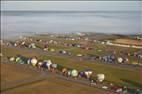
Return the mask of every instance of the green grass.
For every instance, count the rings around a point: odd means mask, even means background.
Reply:
[[[91,68],[95,73],[104,73],[106,76],[106,80],[109,81],[123,85],[127,85],[129,87],[134,88],[138,88],[142,87],[142,75],[139,75],[142,73],[142,69],[138,69],[134,68],[133,69],[129,68],[123,68],[116,66],[109,65],[105,64],[92,62],[84,61],[79,61],[72,58],[70,58],[59,56],[49,56],[48,54],[46,55],[41,53],[37,53],[36,51],[24,50],[23,49],[21,50],[13,48],[2,47],[2,51],[4,54],[4,56],[14,56],[18,54],[19,54],[30,57],[35,56],[36,56],[40,59],[51,59],[53,63],[56,63],[69,68],[74,68],[79,70],[83,70],[87,68]]]
[[[126,82],[126,80],[135,81],[133,82],[141,84],[142,87],[142,76],[137,77],[140,73],[140,71],[133,69],[126,68],[122,68],[115,66],[108,65],[104,64],[100,64],[91,62],[83,62],[70,59],[62,58],[60,57],[48,56],[46,57],[41,57],[44,59],[50,59],[54,62],[58,64],[60,64],[66,67],[74,68],[79,70],[83,70],[87,68],[91,68],[95,73],[104,73],[106,76],[106,80],[109,81],[114,82],[120,84],[126,85],[133,88],[139,87],[139,85],[134,84]]]

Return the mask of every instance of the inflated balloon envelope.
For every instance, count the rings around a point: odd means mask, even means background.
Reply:
[[[72,69],[71,76],[75,77],[78,76],[78,71],[74,69],[73,71]]]
[[[97,74],[97,78],[99,82],[101,82],[105,79],[105,75],[103,74]]]
[[[10,59],[8,60],[12,61],[10,62],[15,61],[15,57],[10,57]]]
[[[63,73],[67,71],[66,67],[65,69],[64,67],[62,70]]]
[[[49,69],[50,71],[50,65],[52,64],[51,60],[44,60],[43,62],[43,66]]]
[[[119,57],[117,58],[119,59],[117,59],[119,63],[122,63],[123,62],[123,58]]]
[[[31,61],[32,66],[36,66],[36,65],[38,61],[36,58],[32,58]]]
[[[53,64],[51,65],[53,68],[57,68],[57,64]]]
[[[21,58],[20,57],[16,57],[16,63],[20,63],[21,62]]]

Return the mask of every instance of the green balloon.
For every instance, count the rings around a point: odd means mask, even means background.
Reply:
[[[73,71],[72,69],[71,76],[75,77],[78,76],[78,71],[74,69]]]
[[[21,59],[22,58],[18,57],[16,59],[16,63],[20,63]]]

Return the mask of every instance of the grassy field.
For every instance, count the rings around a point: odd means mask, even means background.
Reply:
[[[47,77],[43,80],[37,81],[33,83],[23,85],[1,92],[1,94],[78,94],[78,92],[82,94],[114,94],[112,93],[91,87],[80,84],[79,84],[72,82],[64,80],[60,78],[54,77],[56,76],[50,76],[52,77]],[[26,69],[22,67],[22,64],[18,69],[17,66],[14,64],[2,64],[1,62],[1,82],[3,82],[5,83],[0,85],[3,86],[4,84],[8,86],[11,83],[9,82],[14,82],[16,85],[16,81],[23,81],[23,79],[27,79],[27,77],[31,78],[36,77],[41,75],[40,73],[36,73],[36,72],[29,69]]]
[[[53,62],[54,63],[60,64],[66,67],[71,68],[75,68],[79,70],[84,70],[86,68],[90,68],[96,73],[104,73],[106,76],[106,80],[109,81],[113,82],[118,84],[125,85],[132,88],[141,88],[142,86],[142,76],[140,74],[142,73],[142,69],[138,68],[127,68],[116,66],[110,65],[99,63],[92,62],[86,61],[81,61],[71,58],[69,58],[61,56],[54,56],[46,54],[43,54],[41,51],[39,54],[39,52],[27,49],[22,49],[22,50],[14,48],[2,47],[2,49],[4,56],[14,56],[18,54],[19,54],[30,57],[35,56],[36,56],[40,59],[51,59]]]

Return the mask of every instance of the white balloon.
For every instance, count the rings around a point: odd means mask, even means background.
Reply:
[[[37,63],[39,61],[35,58],[32,58],[34,59],[31,59],[31,63],[34,67]]]
[[[74,69],[74,70],[71,71],[71,75],[74,77],[78,76],[78,71]]]
[[[30,64],[31,63],[31,59],[28,59],[27,64]]]
[[[103,74],[97,74],[97,78],[99,82],[101,82],[105,79],[105,75]]]
[[[38,65],[41,66],[42,64],[42,62],[38,62]]]
[[[86,71],[84,72],[88,79],[92,74],[94,72],[91,71]]]
[[[57,64],[53,64],[51,65],[53,68],[57,68]]]
[[[123,58],[119,57],[117,58],[119,59],[117,59],[119,63],[122,63],[123,62]]]
[[[14,61],[15,59],[15,57],[11,57],[10,60],[10,61]]]

